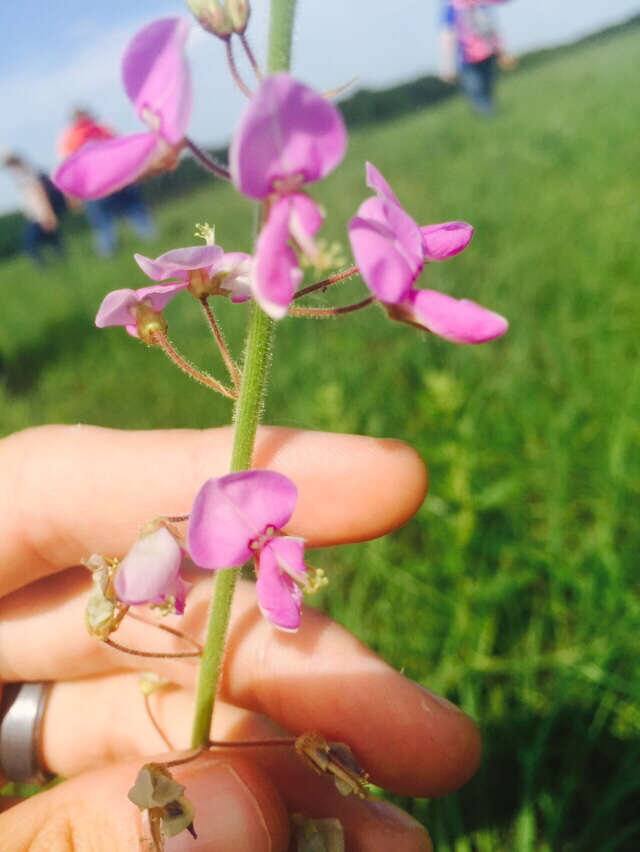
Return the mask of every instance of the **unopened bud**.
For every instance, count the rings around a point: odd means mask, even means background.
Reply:
[[[250,12],[250,8],[248,0],[225,0],[225,6],[226,12],[235,33],[242,35],[246,28]]]
[[[222,39],[227,40],[235,30],[227,12],[221,3],[216,0],[186,0],[187,5],[202,27],[208,32]]]

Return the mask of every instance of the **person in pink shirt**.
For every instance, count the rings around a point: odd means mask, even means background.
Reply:
[[[442,4],[441,22],[443,27],[441,39],[441,79],[451,83],[459,76],[460,84],[476,111],[489,115],[494,109],[493,91],[496,61],[503,67],[512,67],[513,59],[504,53],[493,7],[507,0],[446,0]]]

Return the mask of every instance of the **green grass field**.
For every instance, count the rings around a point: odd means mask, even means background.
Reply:
[[[421,284],[476,300],[508,316],[512,325],[505,339],[478,348],[458,347],[389,322],[376,308],[334,321],[285,320],[278,328],[265,420],[271,423],[405,438],[430,464],[430,494],[416,518],[399,532],[382,540],[313,556],[330,570],[332,584],[320,604],[407,675],[441,691],[477,718],[484,732],[485,756],[479,773],[460,794],[438,801],[402,802],[429,827],[440,852],[640,849],[640,665],[637,654],[640,613],[638,570],[640,466],[640,281],[639,34],[637,30],[562,55],[500,82],[501,113],[492,121],[477,120],[460,98],[352,136],[347,161],[317,192],[329,213],[323,235],[345,243],[344,226],[364,196],[363,160],[369,158],[382,170],[409,211],[422,223],[465,218],[477,227],[473,242],[464,255],[426,270]],[[146,281],[130,258],[135,249],[151,255],[191,242],[195,221],[216,222],[218,241],[228,249],[249,249],[251,207],[230,191],[203,178],[202,191],[156,210],[160,234],[153,246],[141,246],[127,236],[117,261],[94,260],[85,236],[70,244],[67,261],[41,274],[21,259],[0,266],[3,319],[0,329],[2,432],[41,423],[80,421],[127,428],[224,424],[230,407],[177,374],[161,356],[116,330],[96,331],[91,322],[101,298],[111,288],[144,286]],[[172,337],[189,356],[220,373],[194,302],[184,297],[167,309]],[[245,309],[224,304],[219,313],[232,345],[240,347]],[[344,302],[364,292],[358,281],[344,286]]]

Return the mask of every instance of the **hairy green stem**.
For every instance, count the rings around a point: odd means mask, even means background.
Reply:
[[[245,349],[242,383],[234,411],[234,435],[230,467],[232,473],[250,468],[256,432],[262,408],[270,361],[271,344],[273,335],[273,322],[256,304],[252,303]],[[194,748],[205,747],[209,740],[218,679],[221,668],[233,594],[240,569],[233,568],[217,572],[215,587],[200,667],[194,714],[191,743]],[[287,70],[290,62],[295,0],[271,0],[271,18],[268,51],[268,71]]]

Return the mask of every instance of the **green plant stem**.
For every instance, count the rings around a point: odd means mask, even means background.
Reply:
[[[268,374],[274,322],[253,302],[246,341],[242,382],[238,399],[234,409],[234,435],[230,467],[232,473],[250,468],[256,432],[261,412]],[[233,594],[239,573],[238,567],[217,572],[215,587],[201,660],[195,704],[191,743],[194,748],[204,747],[209,740],[218,679],[221,668]],[[271,0],[271,20],[269,33],[268,72],[289,69],[295,0]]]
[[[295,9],[297,0],[271,0],[271,10],[268,51],[268,73],[289,69],[291,62],[291,52]]]

